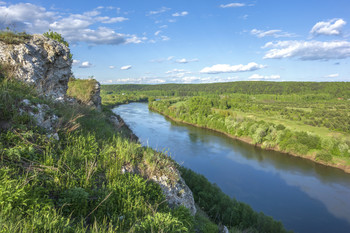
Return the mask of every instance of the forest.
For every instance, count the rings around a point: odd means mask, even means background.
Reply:
[[[149,99],[149,108],[175,120],[218,131],[266,149],[275,150],[307,158],[328,165],[342,168],[346,171],[350,166],[350,83],[342,83],[330,82],[326,83],[306,82],[237,82],[229,83],[188,85],[183,84],[145,85],[113,85],[103,86],[102,94],[107,105],[113,103],[113,99],[125,100],[118,104]]]

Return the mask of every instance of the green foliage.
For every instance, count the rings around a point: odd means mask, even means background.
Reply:
[[[147,215],[144,220],[135,226],[135,232],[153,232],[166,233],[185,232],[189,232],[188,228],[185,227],[183,223],[169,213],[157,213],[153,215]]]
[[[0,31],[0,41],[1,41],[7,44],[19,44],[24,43],[29,40],[32,36],[24,32],[15,32],[8,30],[4,30],[6,31]]]
[[[323,150],[323,151],[318,152],[316,156],[316,159],[326,162],[328,162],[332,161],[332,155],[328,152]]]
[[[62,35],[56,32],[49,30],[49,31],[44,33],[43,35],[48,38],[52,39],[61,43],[68,47],[69,47],[69,43],[66,41],[65,40],[62,36]]]
[[[67,191],[62,192],[61,196],[58,202],[62,209],[63,213],[64,213],[68,216],[70,215],[83,217],[82,216],[87,216],[88,203],[89,193],[86,192],[83,188],[79,187],[78,188],[74,188],[66,190]]]

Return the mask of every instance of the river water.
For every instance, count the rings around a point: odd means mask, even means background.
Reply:
[[[240,141],[229,138],[219,133],[175,122],[149,110],[147,103],[132,103],[117,107],[113,111],[121,116],[127,124],[139,138],[142,144],[167,153],[179,163],[203,175],[210,181],[217,184],[226,194],[248,204],[256,211],[261,211],[277,220],[281,221],[287,229],[302,233],[343,233],[350,233],[350,174],[345,173],[338,169],[328,167],[303,159],[272,151],[266,151]]]

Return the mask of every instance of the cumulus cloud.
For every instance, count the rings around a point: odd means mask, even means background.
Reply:
[[[128,70],[132,68],[132,66],[130,65],[125,65],[127,66],[123,66],[119,69],[124,70]]]
[[[88,68],[92,67],[92,64],[88,61],[84,61],[84,63],[83,61],[79,67],[80,68]]]
[[[188,15],[188,12],[186,11],[182,11],[184,12],[178,12],[171,15],[174,17],[179,17]]]
[[[341,33],[342,28],[346,23],[347,22],[342,19],[334,19],[327,21],[323,21],[316,23],[313,27],[310,32],[311,34],[316,36],[319,35],[340,35]]]
[[[155,32],[154,35],[157,36],[163,31],[159,30]]]
[[[247,78],[250,80],[275,80],[280,79],[280,75],[275,75],[265,76],[257,74],[254,74],[249,77]]]
[[[228,4],[221,4],[220,7],[223,8],[233,8],[247,6],[243,3],[230,3]]]
[[[190,59],[182,58],[183,59],[179,59],[175,61],[176,63],[185,64],[192,62],[196,62],[200,61],[196,58],[194,59]]]
[[[104,44],[116,45],[124,43],[139,43],[143,41],[135,35],[123,34],[117,32],[113,29],[99,26],[98,24],[109,24],[122,22],[129,19],[122,17],[116,17],[112,18],[107,16],[100,16],[101,12],[97,9],[80,14],[69,14],[52,11],[50,11],[42,7],[29,3],[21,3],[5,6],[0,6],[0,21],[4,26],[9,25],[14,25],[17,31],[26,31],[30,33],[42,33],[51,29],[63,35],[66,40],[73,43],[80,42],[85,42],[91,45]]]
[[[232,66],[228,64],[218,64],[210,67],[206,67],[201,70],[200,73],[215,74],[223,73],[227,73],[244,72],[257,70],[261,69],[265,67],[264,65],[258,64],[254,62],[252,62],[245,65],[240,64],[238,65],[234,65]]]
[[[250,33],[253,35],[258,37],[259,38],[268,37],[266,36],[271,36],[276,38],[283,37],[294,37],[297,35],[285,32],[284,32],[281,30],[269,30],[265,31],[256,29],[252,29]]]
[[[45,8],[37,6],[33,4],[27,3],[20,3],[15,5],[3,6],[0,7],[0,21],[3,26],[10,25],[15,25],[16,29],[20,31],[25,30],[31,32],[44,32],[49,26],[50,22],[54,20],[58,17],[57,13],[48,11],[47,12]]]
[[[329,78],[335,78],[339,77],[339,74],[337,73],[333,74],[330,74],[324,77]]]
[[[271,59],[294,58],[292,57],[298,58],[302,60],[323,60],[338,59],[342,59],[350,57],[350,42],[346,41],[332,41],[328,42],[314,41],[280,41],[276,42],[267,42],[263,48],[271,48],[265,54],[264,59]]]
[[[109,66],[109,69],[115,69],[115,66]]]

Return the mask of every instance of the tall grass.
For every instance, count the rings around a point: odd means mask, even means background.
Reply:
[[[176,166],[167,157],[146,148],[121,136],[120,134],[108,120],[106,114],[78,105],[70,105],[52,102],[39,98],[33,89],[13,80],[2,78],[0,82],[0,107],[1,113],[0,122],[7,122],[11,126],[0,130],[0,232],[151,232],[155,230],[166,232],[190,232],[193,225],[193,219],[187,209],[177,209],[173,210],[169,208],[159,185],[148,180],[149,174],[168,173],[170,177],[172,170],[166,170],[167,167]],[[60,121],[56,130],[59,136],[59,140],[47,136],[46,132],[35,125],[34,121],[25,118],[26,113],[18,110],[23,107],[21,102],[25,97],[34,103],[45,103],[52,107],[52,112],[60,116]],[[120,169],[125,165],[138,167],[139,174],[123,174]],[[174,181],[178,178],[173,174]]]

